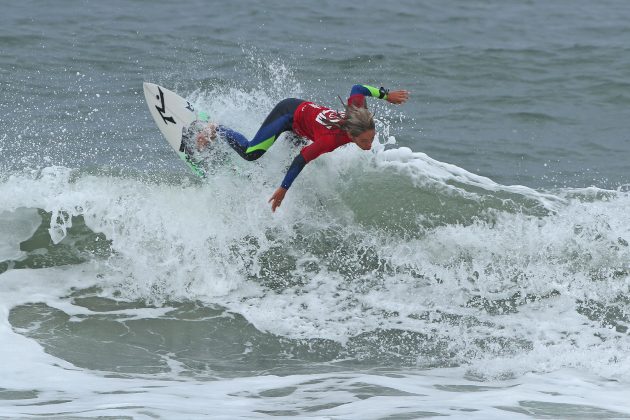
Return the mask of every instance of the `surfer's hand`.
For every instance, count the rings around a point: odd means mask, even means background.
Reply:
[[[205,149],[208,145],[210,141],[214,141],[216,138],[216,124],[210,123],[201,131],[197,134],[196,139],[197,147],[199,151]]]
[[[207,147],[209,142],[208,137],[204,130],[202,131],[197,134],[196,139],[197,149],[200,151],[206,148]]]
[[[279,187],[273,194],[269,201],[272,205],[272,212],[275,212],[276,208],[280,207],[281,204],[287,191],[288,190],[282,187]]]
[[[401,104],[407,101],[409,97],[409,92],[405,90],[399,90],[395,91],[390,91],[387,95],[387,101],[394,104]]]

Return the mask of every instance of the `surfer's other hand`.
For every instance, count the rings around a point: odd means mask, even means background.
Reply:
[[[207,136],[204,131],[197,133],[196,139],[197,149],[201,151],[202,150],[206,148],[209,142]]]
[[[201,151],[207,147],[210,141],[214,141],[216,138],[216,124],[210,123],[201,131],[197,134],[196,139],[197,148]]]
[[[287,191],[288,190],[282,187],[279,187],[273,194],[272,196],[268,202],[272,203],[272,212],[275,212],[276,208],[280,207],[281,204]]]
[[[394,104],[401,104],[407,101],[409,97],[409,92],[405,90],[399,90],[395,91],[390,91],[387,96],[387,101]]]

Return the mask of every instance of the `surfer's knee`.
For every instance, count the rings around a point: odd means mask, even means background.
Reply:
[[[262,150],[256,150],[249,153],[244,154],[243,157],[245,160],[250,161],[254,161],[261,157],[264,153],[264,151]]]

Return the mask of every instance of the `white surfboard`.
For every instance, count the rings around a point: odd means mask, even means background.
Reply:
[[[197,160],[194,159],[190,150],[184,143],[182,136],[184,131],[189,125],[195,121],[207,121],[208,117],[206,113],[202,112],[198,112],[190,102],[171,91],[155,84],[146,82],[143,85],[145,97],[151,114],[161,132],[171,146],[182,160],[184,160],[194,173],[205,178],[206,172]]]

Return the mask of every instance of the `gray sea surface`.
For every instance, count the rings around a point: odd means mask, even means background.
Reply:
[[[21,0],[3,3],[0,12],[0,418],[255,418],[282,417],[404,419],[445,416],[455,418],[629,418],[630,361],[630,193],[630,3],[621,0],[332,2],[166,1]],[[295,96],[338,109],[355,83],[411,91],[404,106],[368,98],[377,119],[377,139],[370,153],[349,145],[309,163],[274,214],[267,202],[299,148],[285,135],[256,163],[245,162],[220,142],[206,158],[212,174],[205,180],[193,176],[165,142],[148,112],[141,83],[157,83],[188,99],[218,122],[252,137],[275,102]]]

